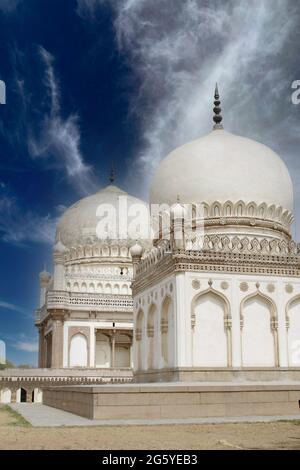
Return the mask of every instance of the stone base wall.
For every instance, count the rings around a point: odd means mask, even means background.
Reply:
[[[216,382],[255,381],[277,381],[296,380],[300,382],[300,367],[294,368],[287,368],[179,368],[165,369],[146,371],[134,372],[134,382],[139,383],[184,382]]]
[[[282,385],[254,385],[249,384],[239,385],[223,384],[211,386],[202,384],[192,385],[177,384],[127,385],[105,385],[93,387],[84,386],[78,387],[71,387],[49,388],[44,390],[44,404],[74,413],[90,419],[111,420],[175,419],[209,417],[220,417],[290,415],[300,418],[300,383],[290,383]]]

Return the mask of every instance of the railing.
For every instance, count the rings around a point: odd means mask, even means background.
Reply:
[[[91,311],[92,310],[107,312],[107,311],[128,312],[133,311],[133,300],[131,295],[98,294],[92,294],[78,293],[63,291],[56,291],[52,290],[47,293],[46,300],[46,306],[36,310],[35,315],[36,322],[42,320],[47,314],[48,309],[53,309],[74,310],[78,309]]]

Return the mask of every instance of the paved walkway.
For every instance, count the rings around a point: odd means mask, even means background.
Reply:
[[[36,404],[17,403],[8,405],[20,414],[30,423],[35,427],[86,426],[103,426],[122,425],[126,426],[131,425],[155,425],[178,424],[205,424],[255,422],[270,422],[288,420],[299,420],[299,416],[259,416],[247,417],[205,418],[183,419],[137,420],[90,420],[62,410],[57,409],[41,404]]]

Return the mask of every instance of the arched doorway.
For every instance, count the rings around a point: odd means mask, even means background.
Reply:
[[[256,293],[247,297],[241,304],[241,320],[242,352],[242,365],[245,367],[273,367],[278,365],[277,336],[277,332],[274,327],[275,326],[276,312],[274,302],[266,296],[260,293]]]
[[[27,391],[23,388],[21,388],[20,391],[20,402],[22,403],[26,403],[27,401]]]

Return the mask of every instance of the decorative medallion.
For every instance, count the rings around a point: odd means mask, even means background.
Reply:
[[[213,283],[212,279],[209,279],[208,281],[208,285],[211,287]]]
[[[173,291],[173,283],[170,283],[169,289],[172,294]]]
[[[245,292],[247,291],[249,287],[247,282],[241,282],[240,285],[240,290],[244,292]]]
[[[164,289],[162,286],[161,291],[161,297],[164,297]]]
[[[286,292],[289,293],[289,294],[293,292],[294,288],[293,289],[293,285],[289,284],[287,284],[285,288]]]
[[[258,290],[260,287],[260,283],[258,282],[257,281],[255,285]]]
[[[199,289],[201,285],[199,280],[195,279],[192,281],[192,287],[195,289]]]
[[[221,287],[223,290],[227,290],[229,287],[229,283],[226,281],[222,281],[221,283]]]
[[[273,293],[275,290],[275,285],[273,283],[269,283],[267,286],[267,290],[269,293]]]

